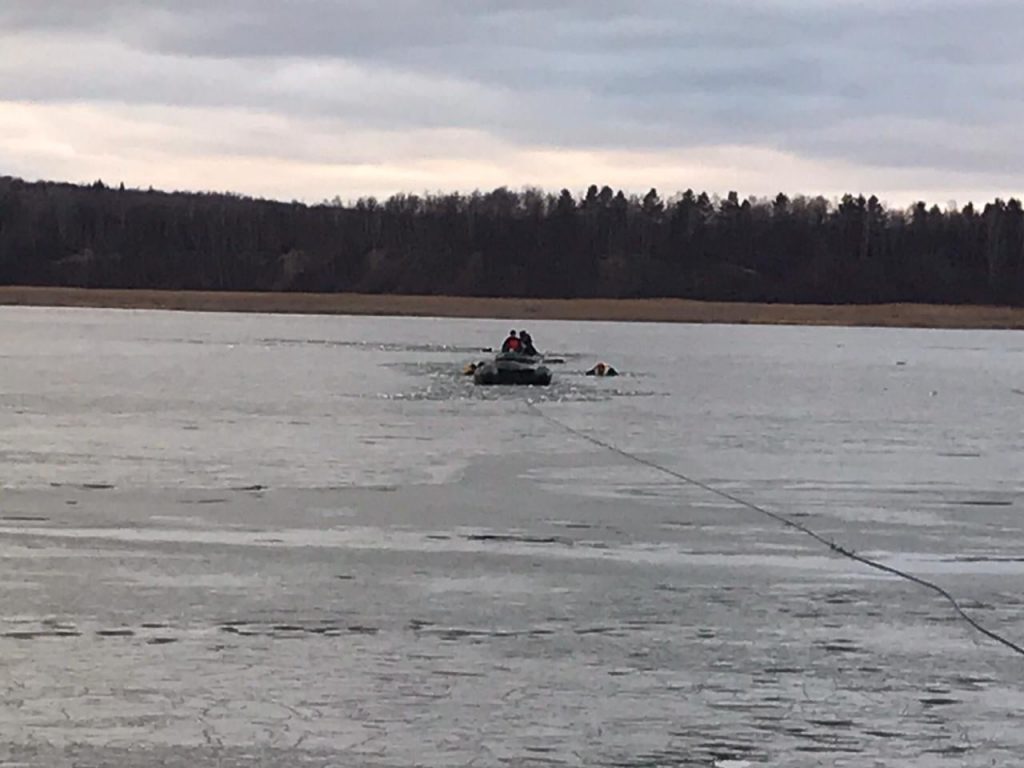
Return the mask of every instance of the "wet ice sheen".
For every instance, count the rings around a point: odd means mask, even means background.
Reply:
[[[31,765],[576,765],[623,766],[1012,765],[1024,754],[1020,661],[970,633],[938,598],[838,559],[775,523],[590,446],[530,415],[526,399],[577,428],[798,519],[854,549],[934,579],[960,596],[973,615],[1018,640],[1023,639],[1020,384],[1024,379],[1024,337],[1010,333],[531,322],[533,337],[563,358],[550,389],[477,389],[457,372],[503,336],[508,321],[230,315],[4,308],[0,314],[0,472],[0,643],[6,696],[0,706],[0,762]],[[599,358],[628,374],[603,382],[582,375]]]

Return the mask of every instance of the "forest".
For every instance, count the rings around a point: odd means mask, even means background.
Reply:
[[[921,201],[905,209],[888,208],[874,196],[742,198],[734,191],[721,198],[688,190],[663,198],[655,188],[639,196],[595,185],[582,192],[498,189],[470,194],[397,194],[385,200],[366,198],[346,203],[339,198],[313,205],[265,200],[224,193],[163,192],[103,184],[79,185],[0,177],[0,284],[118,288],[346,292],[554,298],[599,297],[678,297],[712,300],[832,304],[910,302],[1024,306],[1024,209],[1017,198],[942,208]]]

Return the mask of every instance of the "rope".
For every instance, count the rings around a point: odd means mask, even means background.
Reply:
[[[987,628],[965,612],[955,597],[942,587],[930,581],[861,555],[826,538],[812,529],[789,517],[772,511],[747,500],[621,448],[577,429],[544,412],[531,401],[526,401],[527,407],[540,418],[579,438],[634,462],[643,465],[758,513],[805,534],[835,553],[879,571],[889,574],[921,586],[938,594],[950,604],[961,619],[978,632],[1018,654],[1024,656],[1024,647]]]

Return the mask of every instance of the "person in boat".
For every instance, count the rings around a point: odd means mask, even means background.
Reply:
[[[522,344],[521,339],[517,338],[515,330],[511,330],[508,337],[502,344],[501,352],[506,353],[510,352],[519,353],[522,351]]]
[[[533,356],[539,356],[539,353],[535,347],[531,335],[525,330],[520,330],[519,335],[519,339],[521,343],[521,350],[522,354]]]

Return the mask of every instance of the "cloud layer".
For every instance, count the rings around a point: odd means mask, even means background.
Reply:
[[[637,6],[604,0],[562,2],[307,0],[157,0],[145,3],[126,0],[6,0],[0,8],[0,173],[87,180],[98,177],[143,186],[220,189],[298,199],[529,184],[577,189],[592,183],[669,192],[689,187],[746,194],[866,192],[903,204],[919,196],[937,202],[1020,194],[1024,147],[1017,137],[1024,113],[1024,52],[1015,40],[1024,23],[1024,6],[1015,0],[652,0]]]

